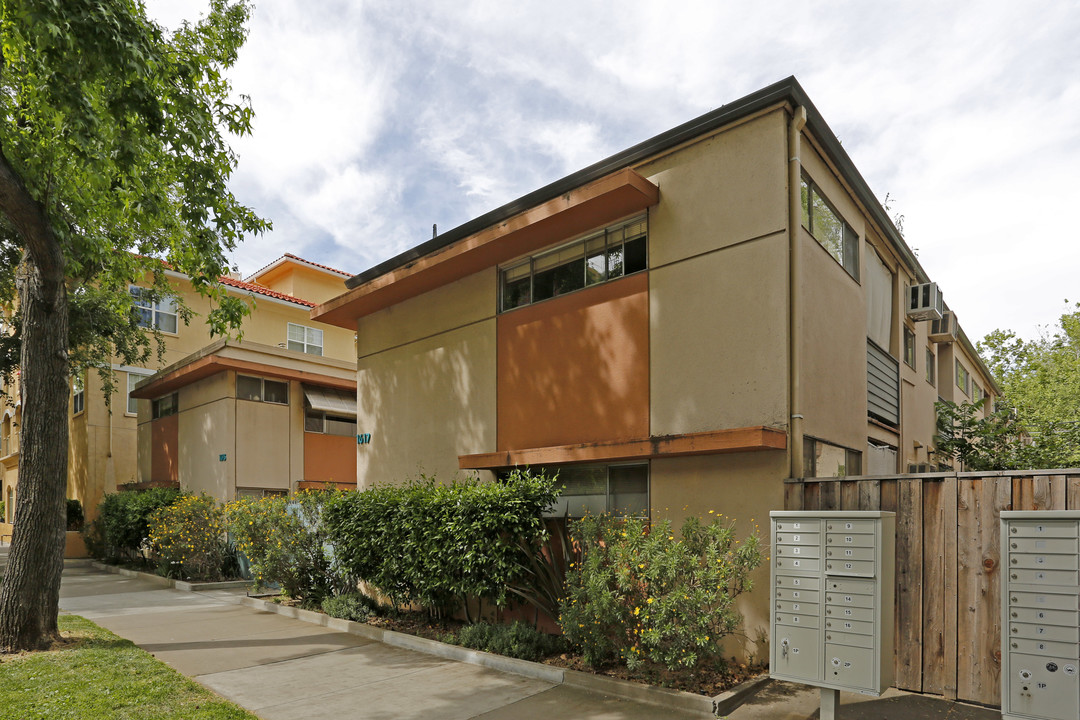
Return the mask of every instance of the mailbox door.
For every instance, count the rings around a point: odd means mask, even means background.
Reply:
[[[803,679],[813,682],[820,681],[821,677],[820,653],[821,643],[820,633],[818,630],[777,625],[773,642],[774,660],[772,672],[788,677]]]
[[[1008,709],[1010,713],[1055,720],[1076,720],[1080,715],[1080,686],[1078,682],[1077,663],[1076,659],[1012,653],[1010,659],[1012,676],[1009,680]]]

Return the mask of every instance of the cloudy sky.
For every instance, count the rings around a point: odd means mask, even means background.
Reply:
[[[995,328],[1010,328],[1030,339],[1046,329],[1080,296],[1080,41],[1080,7],[1074,2],[921,2],[653,1],[469,0],[259,0],[240,61],[231,74],[235,90],[251,96],[256,114],[254,135],[233,142],[241,160],[231,186],[241,199],[274,222],[273,233],[244,243],[234,257],[245,276],[287,251],[355,273],[430,238],[433,222],[445,231],[558,178],[789,75],[796,75],[880,200],[890,196],[890,215],[902,215],[904,235],[974,341]],[[206,4],[197,0],[146,0],[151,16],[168,27],[199,16]]]

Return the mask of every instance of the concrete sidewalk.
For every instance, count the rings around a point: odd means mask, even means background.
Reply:
[[[880,698],[841,692],[841,704],[836,716],[841,720],[1001,720],[1001,713],[996,710],[948,701],[938,697],[911,694],[889,688]],[[774,681],[726,717],[730,720],[810,720],[819,718],[820,692],[818,688],[792,683]]]
[[[195,593],[166,589],[149,581],[97,571],[84,562],[67,562],[61,592],[61,610],[80,615],[132,641],[185,674],[266,719],[364,718],[379,719],[416,718],[510,720],[581,718],[589,720],[635,720],[660,717],[681,720],[702,717],[671,708],[610,697],[588,690],[522,677],[396,647],[240,605],[238,596],[225,592]]]

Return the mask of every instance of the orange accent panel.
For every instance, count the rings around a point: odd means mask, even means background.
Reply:
[[[156,398],[209,376],[230,369],[262,376],[305,382],[322,386],[354,391],[356,387],[355,380],[343,379],[312,372],[292,369],[215,355],[210,355],[187,364],[131,392],[132,397],[148,399]]]
[[[785,449],[787,445],[786,431],[762,426],[678,435],[651,437],[633,440],[531,448],[527,449],[459,456],[459,467],[463,469],[494,469],[506,467],[570,463],[635,460],[692,455],[717,454]]]
[[[178,482],[178,415],[174,414],[154,420],[151,424],[151,480],[161,482]]]
[[[530,209],[380,276],[314,308],[311,312],[312,319],[355,330],[357,319],[485,269],[535,251],[559,241],[568,239],[654,205],[659,201],[659,187],[630,169],[623,169]]]
[[[335,484],[348,484],[352,487],[356,486],[357,467],[356,444],[356,436],[339,436],[304,432],[304,481],[322,484],[329,481]]]
[[[497,322],[497,413],[497,449],[502,450],[639,438],[649,435],[649,377],[648,278],[645,272],[499,315]]]

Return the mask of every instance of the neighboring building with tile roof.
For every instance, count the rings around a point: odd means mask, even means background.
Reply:
[[[140,403],[149,412],[155,398],[141,401],[131,395],[137,383],[216,344],[202,320],[209,309],[208,300],[194,291],[186,275],[169,270],[165,271],[174,288],[197,315],[187,326],[181,321],[172,302],[147,303],[140,308],[145,324],[159,329],[165,342],[164,356],[139,367],[113,364],[115,391],[111,399],[111,413],[103,397],[100,379],[93,369],[72,385],[68,496],[82,501],[88,518],[92,518],[103,495],[127,484],[158,480],[176,484],[175,463],[168,473],[139,474],[139,452],[152,453],[150,438],[137,440]],[[320,301],[343,291],[346,274],[288,254],[259,271],[249,282],[234,276],[220,278],[230,294],[249,297],[253,307],[242,328],[244,345],[268,348],[265,362],[330,364],[330,375],[341,375],[340,363],[355,367],[355,332],[310,320],[310,310]],[[18,429],[21,416],[17,388],[12,387],[7,400],[0,398],[0,496],[5,502],[5,515],[0,522],[12,521],[17,493],[19,444]],[[295,477],[289,476],[291,485],[304,481],[303,464],[287,466],[301,468]],[[303,394],[295,394],[300,421],[303,426]],[[241,485],[259,487],[259,479],[240,479]],[[168,452],[184,451],[173,444]],[[132,286],[132,292],[138,299],[139,287]],[[355,464],[355,455],[350,444],[350,459]]]

